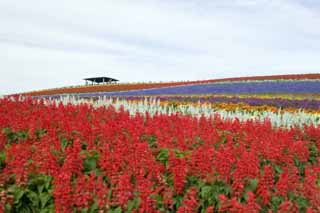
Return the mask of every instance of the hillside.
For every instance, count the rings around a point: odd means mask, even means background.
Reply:
[[[129,83],[107,84],[93,85],[73,86],[67,87],[42,90],[33,91],[22,93],[22,95],[31,96],[56,95],[65,94],[91,93],[102,92],[111,92],[124,91],[139,90],[160,88],[164,88],[168,87],[189,85],[200,84],[218,83],[229,82],[255,81],[270,80],[315,80],[320,79],[320,74],[297,74],[293,75],[279,75],[261,76],[243,77],[227,78],[206,80],[192,81],[169,82],[147,83]]]

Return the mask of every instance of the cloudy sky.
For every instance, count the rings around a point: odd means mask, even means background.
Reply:
[[[294,73],[311,73],[320,72],[320,0],[90,0],[29,0],[25,1],[11,0],[0,0],[0,94],[6,94],[39,89],[82,84],[85,77],[106,76],[117,78],[123,82],[209,79],[236,76]]]

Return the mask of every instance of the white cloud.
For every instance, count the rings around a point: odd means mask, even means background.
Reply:
[[[15,0],[1,0],[0,5],[0,69],[3,76],[0,81],[0,94],[77,84],[82,84],[81,79],[89,76],[104,75],[118,78],[123,81],[186,80],[236,76],[313,72],[319,71],[320,63],[317,57],[320,53],[320,31],[317,27],[320,23],[319,4],[310,0],[305,4],[299,0],[261,0],[187,1],[177,0],[173,1],[147,0],[132,1],[118,0],[97,0],[93,1],[75,0],[62,1],[30,0],[23,2]]]

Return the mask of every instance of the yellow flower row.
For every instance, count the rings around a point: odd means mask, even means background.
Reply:
[[[312,114],[316,114],[320,116],[320,110],[304,109],[293,108],[291,107],[281,109],[274,106],[263,105],[261,106],[252,106],[247,104],[241,103],[213,103],[215,104],[209,103],[190,102],[184,101],[161,101],[159,106],[166,107],[177,107],[182,105],[185,106],[189,105],[190,106],[198,107],[203,106],[212,107],[213,109],[230,111],[233,112],[237,111],[252,112],[260,112],[267,111],[277,113],[282,113],[287,112],[292,113],[299,112],[303,111],[303,112]],[[136,104],[140,101],[136,100],[132,100],[134,101],[128,101],[131,103]],[[153,104],[152,102],[148,102],[149,105]]]

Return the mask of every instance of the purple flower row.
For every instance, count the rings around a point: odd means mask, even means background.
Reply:
[[[211,97],[181,96],[157,96],[153,98],[155,98],[161,101],[170,101],[185,102],[189,102],[198,103],[196,102],[205,103],[231,103],[235,104],[242,103],[247,104],[251,106],[261,106],[265,105],[270,106],[274,106],[278,108],[289,108],[287,107],[294,108],[320,110],[320,100],[310,100],[312,99],[297,100],[278,98],[256,98],[250,97],[246,98],[242,98],[234,96],[235,97],[229,97],[223,96],[215,97],[211,96]],[[141,96],[129,96],[127,97],[123,97],[127,100],[142,100],[145,98]]]
[[[152,89],[114,92],[98,93],[84,94],[80,94],[80,96],[121,96],[144,95],[174,95],[209,94],[252,94],[275,93],[288,93],[292,94],[311,93],[311,94],[320,93],[320,81],[276,81],[278,82],[270,81],[266,81],[264,82],[248,82],[226,83],[217,83],[205,84],[189,85],[179,86],[163,88]]]

